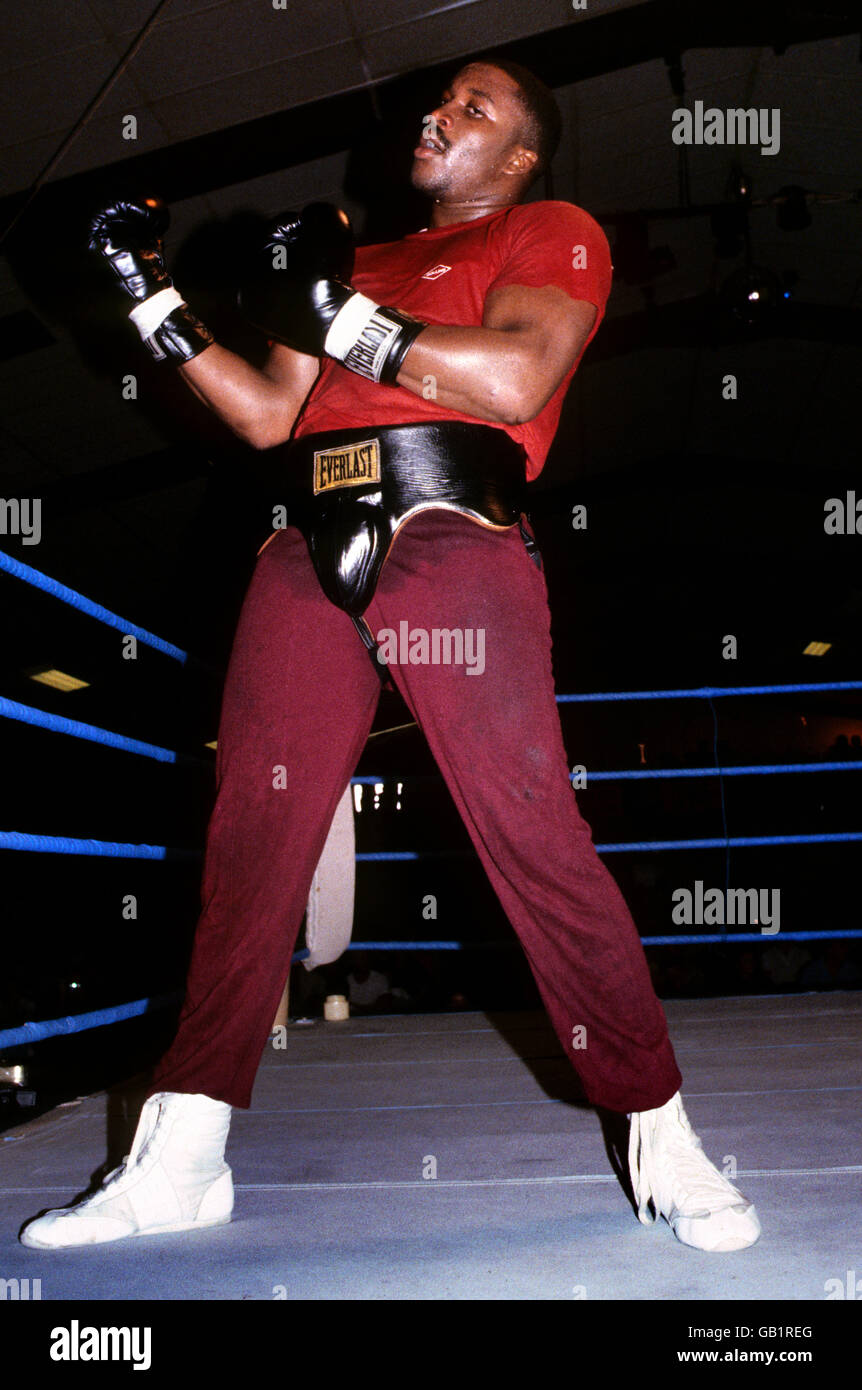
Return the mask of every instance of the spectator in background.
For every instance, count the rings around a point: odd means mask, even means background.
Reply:
[[[809,951],[792,942],[775,944],[762,951],[761,960],[763,972],[774,987],[779,990],[789,989],[796,985],[801,971],[812,958]]]
[[[384,1010],[391,1006],[392,1002],[389,978],[381,972],[371,969],[368,955],[365,951],[356,952],[354,967],[347,975],[348,998],[351,1010],[358,1013]]]
[[[847,942],[842,940],[832,940],[825,944],[822,954],[810,962],[800,974],[800,984],[803,988],[818,989],[837,989],[858,987],[862,981],[862,972],[851,956]]]
[[[827,751],[827,760],[834,761],[849,760],[851,756],[851,747],[846,734],[839,734]]]

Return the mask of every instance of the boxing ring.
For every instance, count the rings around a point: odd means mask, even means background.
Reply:
[[[226,1228],[130,1242],[39,1257],[45,1298],[136,1298],[649,1299],[823,1299],[858,1266],[862,993],[835,991],[664,1001],[690,1114],[706,1150],[758,1204],[765,1235],[749,1252],[717,1258],[681,1247],[666,1227],[648,1232],[635,1221],[610,1166],[602,1132],[542,1011],[374,1015],[282,1031],[265,1050],[250,1111],[235,1111],[228,1153],[238,1189],[234,1222]],[[17,1228],[39,1208],[72,1200],[89,1174],[104,1173],[127,1153],[145,1083],[140,1078],[69,1103],[0,1136],[0,1272],[5,1278],[34,1276],[34,1256],[17,1245]],[[198,853],[169,846],[74,838],[66,827],[0,831],[0,850],[178,862]],[[596,843],[600,855],[858,843],[862,832],[731,835],[722,797],[722,836]],[[58,1036],[111,1027],[176,1003],[173,993],[0,1030],[0,1056]],[[0,717],[180,767],[209,761],[2,698]],[[851,773],[861,762],[829,761],[719,766],[716,722],[716,766],[589,772],[589,783]],[[712,702],[744,697],[862,691],[862,681],[562,694],[559,704],[697,699]],[[335,899],[340,919],[332,933],[318,920],[315,963],[350,950],[447,952],[508,949],[512,941],[348,940],[353,878]],[[189,654],[3,553],[0,570],[187,665]],[[762,943],[775,936],[727,931],[643,936],[644,946]],[[462,851],[357,851],[354,863],[417,862]],[[861,938],[862,930],[848,926],[779,933],[781,942]],[[385,775],[354,776],[349,789],[382,784]],[[309,945],[293,957],[309,962]]]

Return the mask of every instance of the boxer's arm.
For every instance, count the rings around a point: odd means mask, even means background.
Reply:
[[[488,294],[481,328],[428,325],[407,351],[397,378],[399,385],[427,399],[429,378],[433,378],[436,401],[443,407],[495,423],[520,424],[535,417],[562,383],[585,344],[599,311],[588,301],[574,300],[558,286],[531,287],[508,285]]]
[[[287,440],[299,413],[319,374],[321,364],[318,358],[297,352],[280,344],[274,344],[262,368],[258,369],[236,354],[214,342],[197,356],[179,367],[180,373],[194,393],[237,435],[257,450],[269,448]]]
[[[175,366],[195,394],[239,436],[256,448],[267,448],[286,440],[320,369],[319,357],[275,344],[262,369],[257,369],[241,357],[213,341],[212,333],[196,319],[170,278],[164,261],[163,238],[169,224],[169,210],[159,197],[118,199],[94,212],[89,223],[88,249],[100,258],[133,306],[128,316],[156,358]]]

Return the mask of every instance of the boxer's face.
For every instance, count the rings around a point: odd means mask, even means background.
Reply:
[[[520,142],[524,114],[517,95],[517,84],[508,74],[490,64],[473,63],[461,70],[442,94],[440,104],[425,119],[422,139],[414,152],[411,180],[414,187],[443,203],[515,198],[537,156]]]

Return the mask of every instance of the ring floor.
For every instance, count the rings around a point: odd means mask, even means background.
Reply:
[[[233,1221],[224,1227],[48,1253],[26,1250],[16,1240],[22,1223],[43,1208],[66,1204],[127,1153],[143,1094],[142,1080],[73,1102],[0,1137],[0,1279],[40,1280],[41,1299],[313,1300],[822,1300],[862,1268],[862,993],[844,992],[666,1002],[665,1006],[683,1076],[686,1109],[708,1155],[756,1202],[764,1234],[749,1251],[711,1255],[682,1246],[662,1219],[650,1228],[640,1225],[609,1162],[597,1114],[579,1099],[576,1077],[542,1013],[368,1016],[339,1023],[291,1024],[263,1055],[250,1111],[234,1110],[227,1155],[237,1188]]]

